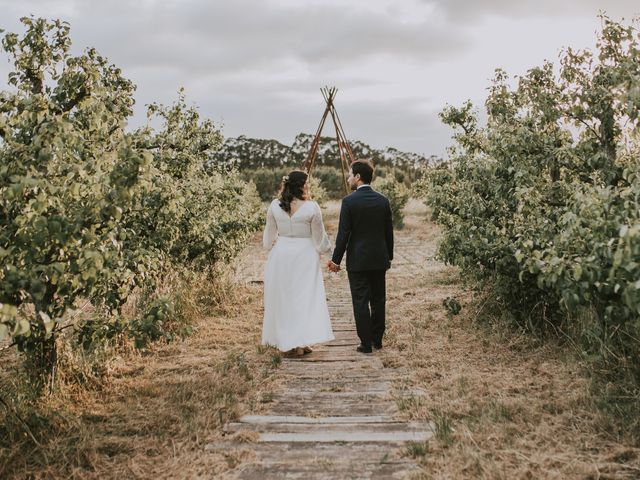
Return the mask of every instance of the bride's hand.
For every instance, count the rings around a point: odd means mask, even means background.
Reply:
[[[330,260],[327,265],[328,268],[331,272],[336,273],[340,271],[340,266],[335,264],[334,262]]]

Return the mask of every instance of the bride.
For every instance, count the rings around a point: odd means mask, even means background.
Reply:
[[[268,208],[266,225],[263,236],[263,248],[270,250],[264,272],[264,313],[262,343],[274,346],[288,355],[300,355],[311,352],[309,345],[329,341],[334,339],[327,306],[323,279],[320,267],[320,253],[331,251],[331,244],[325,231],[319,205],[310,199],[310,187],[307,173],[300,171],[294,171],[284,177],[278,199],[273,200]]]

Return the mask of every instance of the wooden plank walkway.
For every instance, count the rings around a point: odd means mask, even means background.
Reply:
[[[235,443],[231,440],[206,446],[207,451],[246,451],[251,453],[251,460],[228,472],[225,478],[251,480],[294,478],[345,479],[405,478],[417,465],[404,454],[408,441],[427,441],[432,435],[433,427],[428,424],[403,421],[398,418],[397,398],[402,395],[418,396],[424,392],[395,392],[393,384],[402,381],[403,372],[384,367],[379,354],[362,354],[355,351],[359,342],[355,329],[346,275],[343,271],[337,275],[325,275],[325,284],[333,327],[336,339],[329,343],[315,347],[314,352],[299,358],[284,359],[278,373],[280,389],[274,393],[270,410],[266,415],[247,415],[224,427],[230,438],[240,432],[253,432],[256,442]],[[256,262],[257,250],[252,263],[243,273],[247,282],[259,282],[265,257]]]

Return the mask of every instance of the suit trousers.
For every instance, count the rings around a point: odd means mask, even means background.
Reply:
[[[351,294],[357,333],[363,345],[369,347],[374,343],[381,343],[385,328],[386,270],[348,272],[348,276]]]

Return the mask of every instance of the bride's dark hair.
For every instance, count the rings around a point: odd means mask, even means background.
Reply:
[[[304,186],[308,178],[307,173],[296,170],[291,172],[283,178],[279,196],[279,206],[289,214],[291,211],[291,202],[295,199],[305,200],[304,195]]]

